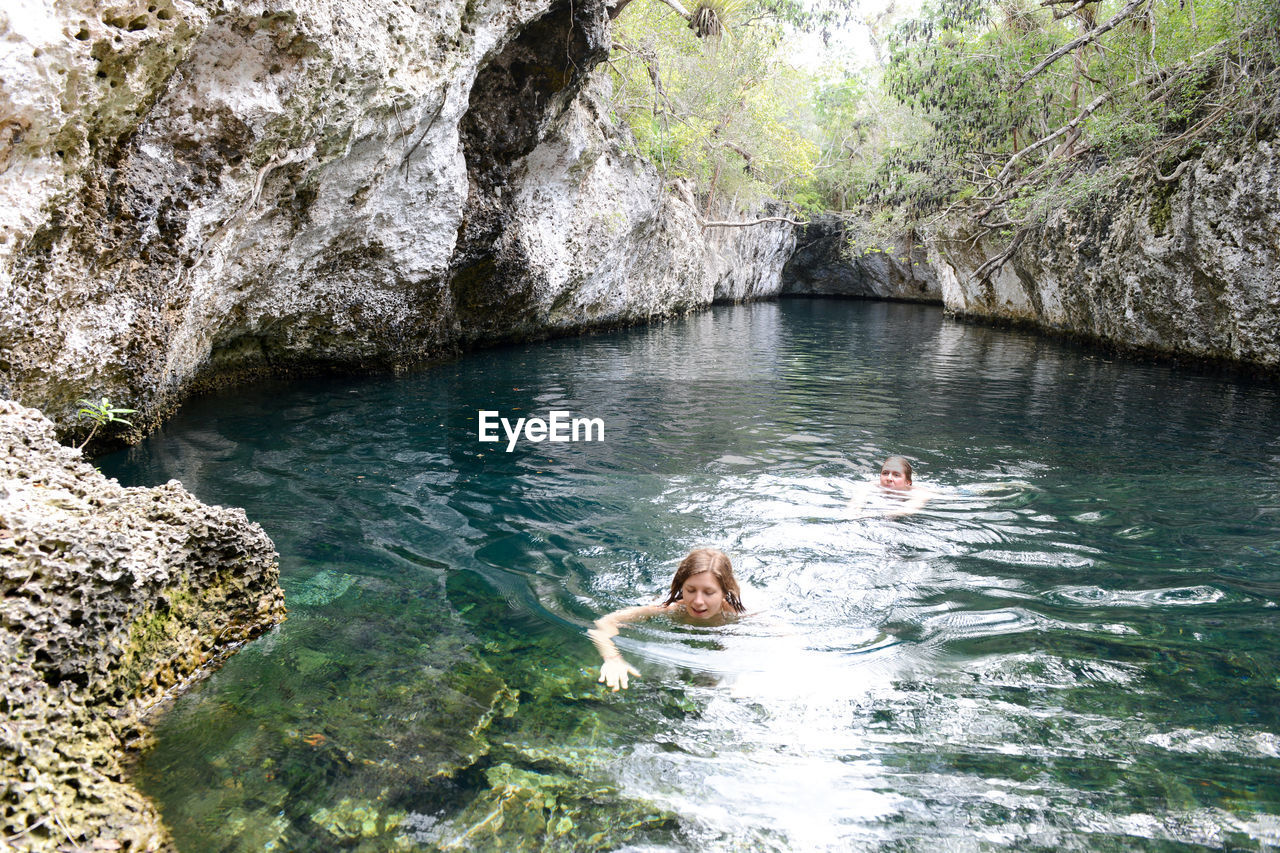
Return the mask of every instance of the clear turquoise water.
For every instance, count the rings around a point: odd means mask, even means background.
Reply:
[[[1092,355],[1022,334],[958,324],[928,307],[804,300],[726,308],[638,330],[482,352],[410,377],[270,383],[193,401],[146,443],[98,463],[129,486],[179,479],[204,501],[244,507],[278,545],[290,619],[176,702],[136,771],[185,851],[466,849],[981,850],[1263,849],[1280,845],[1280,396],[1275,385]],[[716,630],[654,622],[625,630],[618,644],[643,675],[623,694],[604,693],[584,630],[598,614],[657,596],[686,550],[706,543],[728,551],[758,615]],[[908,519],[850,518],[846,501],[889,452],[906,453],[939,498]],[[477,410],[544,416],[552,408],[605,420],[604,443],[481,444],[475,437]]]

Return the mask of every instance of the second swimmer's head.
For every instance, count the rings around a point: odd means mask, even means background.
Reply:
[[[909,461],[904,457],[895,455],[888,457],[882,465],[880,473],[880,485],[884,488],[898,490],[906,490],[912,487],[913,470]]]

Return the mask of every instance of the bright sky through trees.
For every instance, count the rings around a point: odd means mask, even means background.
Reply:
[[[789,38],[785,50],[787,61],[795,67],[825,77],[824,69],[862,70],[877,64],[876,52],[873,43],[873,28],[878,29],[881,40],[892,23],[918,12],[921,0],[861,0],[856,5],[856,18],[830,35],[825,44],[820,33],[796,33]]]

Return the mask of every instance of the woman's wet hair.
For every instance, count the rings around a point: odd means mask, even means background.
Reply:
[[[705,572],[710,572],[718,581],[726,602],[736,613],[742,613],[745,609],[741,601],[739,586],[734,576],[730,560],[722,551],[712,548],[699,548],[690,552],[680,563],[671,584],[669,595],[664,604],[670,605],[682,599],[683,586],[689,578]]]
[[[893,462],[900,462],[904,472],[906,480],[909,484],[913,482],[913,469],[911,464],[904,456],[895,455],[887,458],[882,464],[882,468],[887,465]]]

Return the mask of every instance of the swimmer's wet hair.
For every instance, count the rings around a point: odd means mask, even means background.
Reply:
[[[663,605],[671,605],[682,599],[682,589],[685,582],[691,577],[708,571],[717,579],[726,601],[736,613],[743,613],[745,609],[740,598],[740,588],[734,576],[730,560],[722,551],[712,548],[699,548],[690,552],[680,563],[671,584],[669,595]]]
[[[910,462],[905,457],[898,455],[888,457],[882,464],[882,467],[892,462],[897,461],[901,463],[904,471],[907,483],[913,483],[913,468]]]

